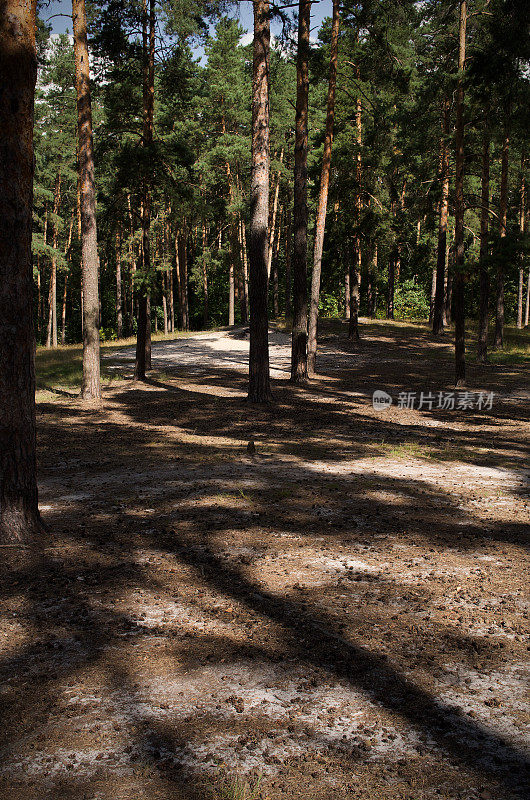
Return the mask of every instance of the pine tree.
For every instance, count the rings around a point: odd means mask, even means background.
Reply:
[[[85,4],[85,0],[72,0],[72,6],[78,122],[79,182],[82,248],[83,298],[83,374],[81,395],[84,400],[97,401],[101,398],[100,368],[99,309],[99,296],[98,277],[99,263],[97,237],[96,205],[94,169],[92,121],[89,61]]]
[[[26,542],[42,530],[38,507],[36,468],[34,341],[32,317],[32,270],[31,247],[34,155],[33,150],[33,114],[37,64],[35,36],[36,18],[36,3],[7,0],[0,7],[0,125],[2,133],[2,147],[0,164],[0,542]]]

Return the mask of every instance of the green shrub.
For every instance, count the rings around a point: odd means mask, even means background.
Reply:
[[[397,319],[412,320],[420,320],[428,318],[430,307],[429,300],[423,287],[417,284],[413,278],[405,281],[396,288],[394,299],[394,314]]]

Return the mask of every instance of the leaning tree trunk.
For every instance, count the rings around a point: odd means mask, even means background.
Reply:
[[[466,371],[465,358],[465,314],[464,291],[464,122],[463,114],[464,110],[464,96],[463,73],[465,63],[466,41],[467,7],[467,0],[460,0],[458,68],[459,72],[456,103],[456,155],[455,178],[455,272],[453,284],[453,304],[455,328],[455,382],[457,386],[464,383]]]
[[[269,145],[269,67],[270,35],[269,0],[253,0],[254,22],[252,110],[252,162],[251,185],[250,258],[249,293],[250,317],[249,386],[248,399],[252,402],[269,402],[272,398],[270,384],[268,335],[268,285],[267,276],[270,156]]]
[[[96,217],[96,200],[95,191],[91,102],[85,0],[72,0],[76,90],[77,95],[79,176],[82,260],[83,314],[83,373],[81,395],[84,400],[98,401],[101,397],[100,372],[100,346],[99,329],[100,323],[98,277],[99,260],[98,255]]]
[[[508,177],[509,143],[510,143],[508,121],[505,130],[501,162],[501,175],[499,209],[499,230],[501,241],[506,237],[507,213],[508,189]],[[504,254],[502,250],[498,258],[497,277],[496,319],[495,324],[494,349],[499,349],[503,347],[504,341]]]
[[[299,0],[297,68],[297,87],[295,133],[294,202],[294,243],[292,261],[293,283],[293,315],[291,361],[291,382],[303,385],[307,380],[307,227],[308,221],[307,188],[308,111],[309,81],[310,23],[311,0]]]
[[[340,0],[333,0],[333,11],[330,56],[330,67],[328,89],[326,124],[324,146],[316,224],[310,303],[308,342],[308,372],[311,376],[316,370],[318,311],[320,288],[322,259],[330,175],[335,109],[336,81],[337,77],[339,31],[340,21]]]
[[[0,7],[0,127],[2,140],[0,152],[0,542],[5,543],[27,542],[42,530],[38,508],[36,465],[34,340],[32,299],[32,260],[31,251],[34,155],[33,146],[33,120],[34,94],[37,70],[35,43],[36,1],[5,0]]]
[[[482,162],[481,193],[480,251],[479,260],[479,320],[477,342],[477,362],[484,364],[487,359],[487,343],[489,319],[489,276],[487,260],[488,254],[489,220],[489,192],[490,170],[490,138],[489,121],[487,116],[484,123]]]
[[[442,130],[440,144],[440,166],[441,192],[438,234],[435,293],[433,316],[433,335],[439,335],[443,328],[445,277],[445,269],[449,190],[449,155],[448,138],[450,126],[450,99],[446,96],[443,101],[442,108]]]

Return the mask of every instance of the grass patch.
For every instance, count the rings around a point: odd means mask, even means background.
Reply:
[[[228,781],[221,787],[213,791],[212,797],[216,800],[258,800],[261,796],[260,790],[261,782],[261,776],[255,783],[244,779],[238,778]]]
[[[80,389],[82,377],[82,344],[71,344],[52,349],[37,347],[35,364],[36,372],[36,388],[40,391],[50,389]],[[129,337],[118,342],[114,341],[101,342],[102,355],[108,356],[119,355],[121,350],[136,346],[136,337]],[[194,331],[192,332],[177,332],[166,336],[162,333],[152,334],[152,342],[171,341],[192,336],[200,332]],[[101,375],[103,383],[108,383],[122,377],[108,366],[104,358],[101,363]]]

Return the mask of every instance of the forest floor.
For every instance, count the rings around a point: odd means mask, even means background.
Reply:
[[[398,392],[450,392],[453,370],[451,339],[435,342],[424,326],[366,321],[360,343],[349,342],[340,323],[323,324],[318,376],[305,390],[288,385],[289,339],[277,329],[272,335],[273,405],[258,408],[245,402],[247,339],[244,330],[212,333],[153,344],[153,371],[145,384],[131,382],[131,348],[105,349],[107,383],[102,409],[84,407],[66,382],[38,392],[40,504],[49,531],[43,543],[23,556],[2,549],[0,797],[12,800],[190,800],[202,798],[293,800],[509,800],[528,797],[528,562],[525,551],[530,527],[528,480],[529,388],[525,357],[507,354],[483,369],[470,362],[468,384],[475,408],[420,410],[396,407]],[[378,410],[371,402],[375,389],[388,391],[394,405]],[[494,392],[491,408],[476,408],[479,391]],[[519,335],[519,346],[528,351],[528,333]]]

